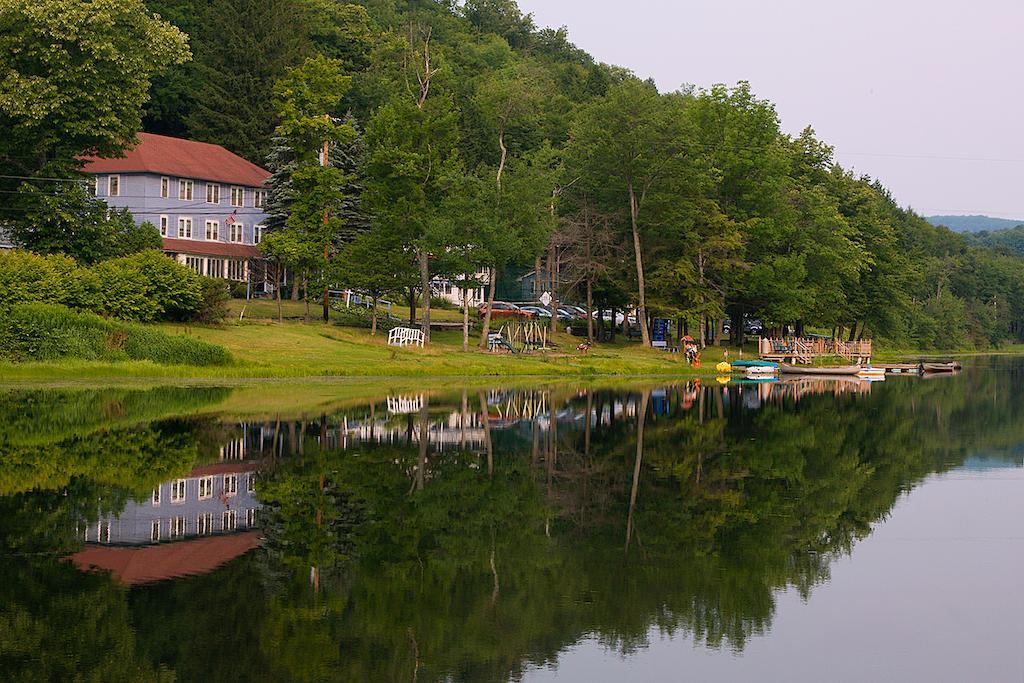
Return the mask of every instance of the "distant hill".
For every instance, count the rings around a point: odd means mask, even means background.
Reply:
[[[972,215],[966,216],[956,215],[930,216],[924,218],[931,224],[944,226],[958,232],[974,233],[985,231],[993,231],[1011,229],[1019,225],[1024,225],[1024,220],[1007,219],[997,218],[981,215]]]

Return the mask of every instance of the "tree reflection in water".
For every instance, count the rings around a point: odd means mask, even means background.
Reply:
[[[0,673],[20,679],[46,654],[65,672],[124,673],[97,651],[122,652],[115,664],[145,677],[171,671],[181,680],[244,678],[251,680],[491,680],[515,677],[527,666],[555,662],[560,651],[589,636],[624,654],[644,647],[652,630],[687,634],[700,646],[741,650],[752,636],[770,630],[777,591],[792,586],[807,600],[815,586],[829,579],[829,566],[888,515],[898,497],[927,475],[957,465],[971,452],[1010,449],[1023,441],[1018,365],[997,372],[983,368],[943,381],[901,379],[878,386],[817,380],[773,385],[650,384],[624,389],[578,387],[404,394],[318,415],[273,415],[244,424],[175,416],[192,412],[184,405],[45,429],[19,417],[17,432],[37,434],[32,442],[8,429],[0,443],[5,561],[0,589]],[[155,482],[179,477],[218,457],[219,445],[235,438],[245,441],[245,453],[260,462],[261,548],[208,574],[126,589],[101,576],[77,574],[58,559],[80,544],[79,527],[144,497]],[[51,399],[8,394],[4,411],[23,416],[19,402]],[[133,405],[187,400],[141,393],[126,400]],[[83,622],[100,614],[119,628],[98,629]],[[223,400],[229,391],[221,394],[191,394],[198,402]],[[81,604],[83,618],[67,620],[68,607]],[[75,397],[66,393],[51,400],[54,410]]]

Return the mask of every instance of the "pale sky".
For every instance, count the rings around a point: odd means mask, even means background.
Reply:
[[[834,146],[839,163],[882,180],[899,202],[924,214],[982,214],[1017,219],[1024,218],[1024,66],[1021,33],[1024,28],[1024,2],[1005,0],[862,0],[844,3],[833,0],[518,0],[522,12],[532,13],[538,26],[568,27],[570,40],[601,61],[629,68],[642,78],[653,77],[662,91],[674,90],[686,82],[700,86],[749,80],[755,95],[775,102],[785,132],[796,133],[810,123],[820,138]]]

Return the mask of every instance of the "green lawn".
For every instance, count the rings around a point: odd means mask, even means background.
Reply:
[[[71,381],[95,378],[167,378],[188,379],[320,377],[474,377],[523,376],[577,377],[658,375],[678,377],[715,374],[714,365],[722,358],[722,349],[707,348],[700,371],[685,365],[680,355],[644,348],[638,343],[621,341],[600,345],[586,353],[575,350],[581,339],[560,333],[552,338],[558,349],[547,353],[523,354],[497,354],[476,350],[474,334],[470,352],[461,351],[461,330],[434,332],[428,348],[388,348],[384,331],[372,338],[367,329],[344,327],[315,320],[308,324],[288,319],[283,323],[245,318],[239,323],[236,315],[220,328],[164,324],[159,327],[170,334],[185,334],[226,347],[236,361],[227,367],[162,366],[146,362],[107,363],[75,361],[48,363],[0,364],[0,381]]]

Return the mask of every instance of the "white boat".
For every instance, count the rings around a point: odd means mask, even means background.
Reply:
[[[885,368],[866,367],[861,369],[857,374],[858,377],[867,378],[884,378],[885,374]]]
[[[768,366],[753,366],[745,368],[745,377],[753,379],[758,379],[773,376],[777,373],[777,368]]]

